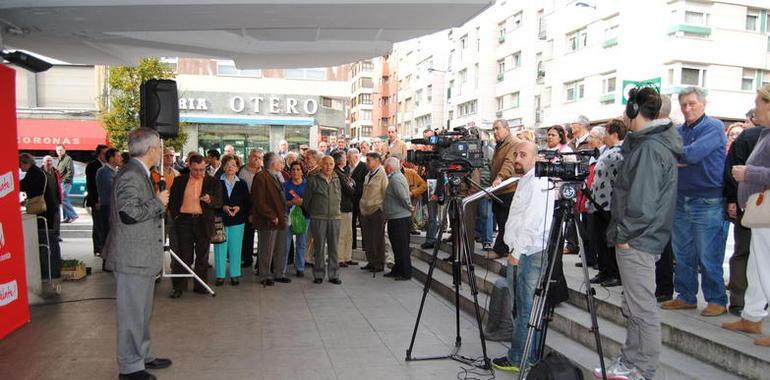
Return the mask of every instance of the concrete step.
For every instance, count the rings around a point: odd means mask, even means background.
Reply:
[[[579,366],[588,378],[592,377],[591,372],[599,363],[597,354],[590,345],[593,339],[587,312],[568,304],[557,309],[546,343],[547,348],[559,352]],[[677,380],[682,379],[692,380],[721,379],[732,380],[741,378],[694,358],[665,347],[661,357],[657,379]],[[625,339],[625,329],[606,320],[600,318],[599,327],[605,349],[605,355],[607,362],[619,352],[620,343]],[[444,272],[437,264],[431,284],[431,291],[453,302],[455,296],[451,273]],[[460,289],[460,305],[462,310],[474,316],[473,298],[468,285],[463,284]],[[429,266],[428,262],[422,260],[421,256],[416,255],[412,263],[414,277],[424,283],[426,279]],[[489,296],[481,291],[478,295],[478,300],[483,319],[487,318]],[[575,316],[569,317],[561,313],[571,313]],[[476,272],[478,282],[483,281]]]

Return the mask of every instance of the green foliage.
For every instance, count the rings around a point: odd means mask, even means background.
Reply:
[[[175,75],[171,69],[158,58],[143,58],[136,67],[119,66],[109,67],[108,72],[109,101],[108,109],[101,112],[100,118],[106,130],[111,144],[119,150],[127,150],[127,136],[130,131],[139,127],[140,92],[139,92],[141,83],[150,79],[174,79]],[[174,147],[177,151],[181,151],[187,137],[184,126],[181,122],[178,138],[165,141],[166,146]]]

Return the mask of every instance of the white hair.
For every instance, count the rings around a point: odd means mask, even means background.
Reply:
[[[160,137],[157,131],[149,128],[138,128],[131,131],[128,136],[128,145],[129,155],[132,157],[140,157],[145,156],[152,147],[159,146],[161,142]]]
[[[400,169],[400,161],[398,158],[394,157],[390,157],[385,160],[385,167],[389,168],[395,171],[399,171]]]
[[[606,132],[605,127],[601,126],[595,126],[597,127],[593,127],[590,131],[589,134],[595,134],[596,136],[597,137],[602,138],[605,136]]]
[[[695,94],[699,102],[704,103],[706,102],[706,93],[702,88],[693,86],[692,86],[682,89],[679,93],[679,98],[693,94]]]

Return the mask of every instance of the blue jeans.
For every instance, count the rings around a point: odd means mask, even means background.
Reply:
[[[476,234],[481,237],[482,244],[493,244],[493,225],[494,223],[492,209],[491,200],[484,198],[479,200],[477,217],[476,222]]]
[[[513,318],[513,329],[511,346],[507,354],[507,358],[510,363],[518,366],[522,358],[528,332],[530,314],[532,310],[534,293],[538,285],[541,269],[546,263],[545,253],[541,252],[530,255],[522,255],[517,266],[507,265],[507,278],[510,292],[512,296]],[[535,333],[528,360],[530,364],[536,362],[535,352],[540,333]]]
[[[705,298],[708,303],[725,306],[727,302],[726,290],[723,275],[723,267],[726,239],[729,225],[725,218],[725,202],[723,198],[699,198],[679,196],[677,201],[672,240],[676,260],[674,285],[679,299],[689,304],[697,304],[698,282],[698,268],[702,267],[701,278],[701,287]]]
[[[286,234],[287,238],[286,251],[287,251],[286,258],[286,262],[285,267],[288,266],[288,262],[289,254],[290,249],[293,238],[296,236],[295,244],[294,248],[295,258],[294,257],[295,268],[297,272],[303,272],[305,268],[305,254],[307,238],[307,234],[309,231],[309,226],[310,222],[308,218],[306,221],[308,228],[304,234],[298,235],[291,233],[291,227],[288,227],[288,230]],[[286,270],[284,267],[284,273]]]
[[[62,183],[63,194],[62,205],[64,218],[65,220],[70,219],[77,219],[78,216],[71,203],[68,197],[68,195],[72,187],[72,183]]]

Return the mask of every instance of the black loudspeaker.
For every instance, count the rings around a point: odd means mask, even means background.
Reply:
[[[158,79],[152,79],[143,83],[140,88],[140,126],[157,130],[162,138],[176,138],[179,130],[179,119],[178,96],[176,82],[172,80]]]

